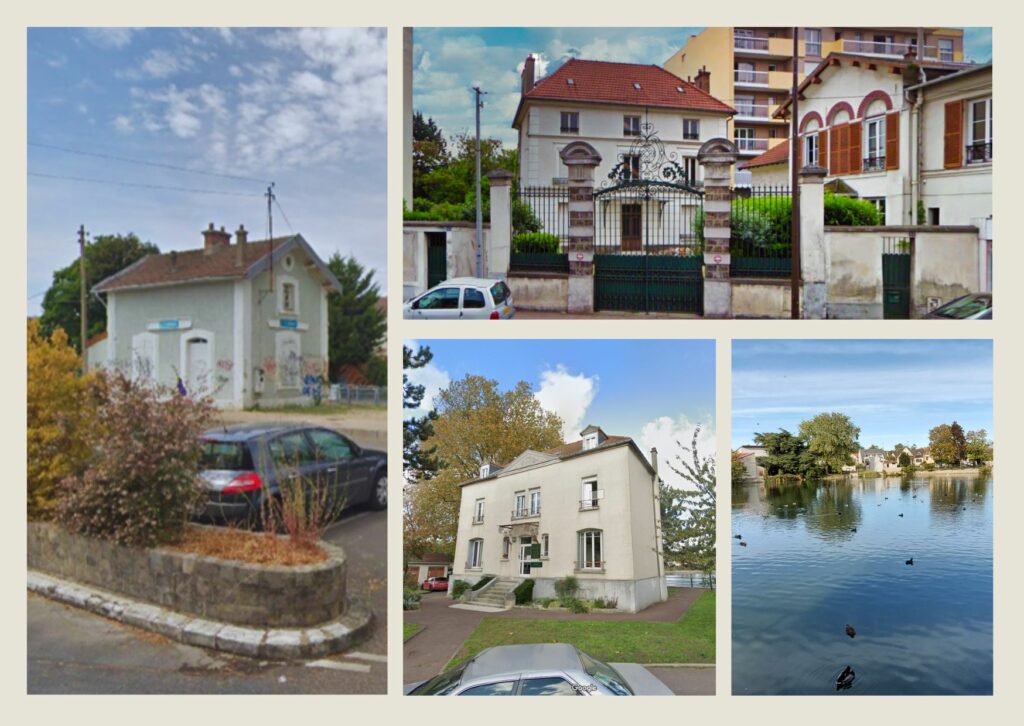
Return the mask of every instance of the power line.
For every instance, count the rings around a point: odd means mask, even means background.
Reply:
[[[285,212],[279,202],[276,195],[274,195],[273,200],[280,212],[289,229],[293,233],[295,231],[290,222]]]
[[[243,176],[195,169],[165,163],[134,159],[96,152],[92,152],[36,142],[28,142],[29,146],[53,150],[80,155],[160,168],[208,176],[260,183],[267,184],[266,180]]]
[[[80,182],[112,185],[136,188],[143,188],[205,194],[246,197],[263,196],[259,193],[245,192],[236,192],[171,186],[107,180],[66,175],[49,174],[36,172],[28,172],[28,176],[75,181]]]

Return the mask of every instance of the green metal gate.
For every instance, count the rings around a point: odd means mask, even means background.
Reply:
[[[432,288],[447,279],[447,235],[443,232],[427,232],[427,288]]]
[[[883,319],[909,319],[911,309],[911,242],[908,238],[883,237],[882,269],[883,275]]]
[[[595,309],[602,310],[656,312],[703,313],[703,253],[697,233],[703,218],[703,193],[690,184],[696,161],[689,159],[689,171],[677,161],[674,154],[667,154],[651,124],[644,122],[640,134],[609,175],[606,185],[594,192],[594,231]]]

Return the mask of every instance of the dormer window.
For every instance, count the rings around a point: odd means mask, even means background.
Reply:
[[[491,464],[485,464],[480,467],[480,478],[483,478],[489,476],[491,472]]]
[[[635,90],[641,90],[641,85],[639,82],[635,82],[633,85]]]
[[[583,449],[584,451],[593,449],[597,447],[598,443],[598,435],[595,431],[595,433],[589,434],[583,437]]]

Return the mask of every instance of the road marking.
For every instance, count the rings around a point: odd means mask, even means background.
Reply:
[[[305,663],[305,667],[310,667],[366,673],[371,672],[371,667],[365,664],[337,661],[326,659],[322,659]]]
[[[387,663],[387,655],[380,655],[355,651],[350,653],[346,653],[344,657],[360,660],[364,660],[379,663]]]

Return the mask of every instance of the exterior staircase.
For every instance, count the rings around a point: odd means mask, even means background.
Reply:
[[[513,590],[521,583],[519,579],[497,578],[479,592],[475,594],[471,601],[473,605],[477,605],[502,609],[508,609],[514,602]]]

